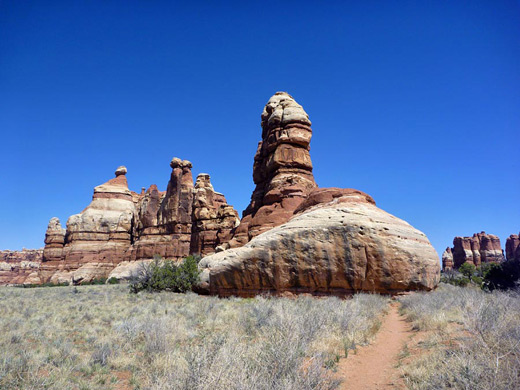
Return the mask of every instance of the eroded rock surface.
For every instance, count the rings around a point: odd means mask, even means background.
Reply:
[[[57,218],[51,219],[47,230],[43,261],[40,271],[42,281],[56,283],[72,282],[78,283],[104,277],[120,262],[127,256],[132,243],[133,222],[136,209],[132,193],[128,188],[125,167],[119,167],[115,173],[115,177],[107,182],[94,188],[94,193],[91,203],[80,213],[69,217],[65,236]]]
[[[266,292],[278,294],[286,292],[343,295],[361,291],[371,291],[389,293],[410,290],[431,290],[438,284],[440,267],[437,254],[424,234],[403,221],[376,207],[371,197],[357,190],[343,189],[319,189],[309,195],[308,200],[289,221],[254,238],[243,247],[231,249],[205,257],[201,262],[203,281],[200,287],[203,292],[225,296],[231,295],[250,296]]]
[[[146,193],[144,197],[137,207],[139,211],[138,216],[136,238],[131,259],[134,260],[151,258],[155,255],[159,255],[165,258],[178,260],[189,255],[191,237],[194,187],[191,169],[193,163],[177,158],[173,158],[170,164],[172,170],[166,193],[160,193],[156,186],[152,186]]]
[[[314,179],[310,155],[311,123],[305,110],[287,93],[279,92],[270,98],[261,115],[262,138],[254,158],[253,179],[256,186],[240,224],[236,212],[223,195],[215,191],[207,174],[199,175],[194,186],[190,162],[176,158],[171,161],[172,170],[167,190],[162,192],[154,185],[138,194],[128,189],[125,167],[118,167],[115,178],[95,188],[92,202],[83,212],[69,218],[65,234],[58,219],[51,220],[47,231],[43,259],[38,274],[42,282],[87,281],[94,278],[111,276],[124,278],[155,255],[178,260],[193,252],[208,255],[201,263],[204,279],[200,290],[211,294],[248,296],[266,292],[279,293],[286,292],[345,295],[358,291],[373,291],[389,293],[410,290],[428,290],[435,287],[439,278],[439,262],[436,254],[425,235],[405,222],[376,207],[374,200],[368,194],[352,189],[328,188],[318,189]],[[489,258],[494,255],[493,247],[482,239],[480,255]]]

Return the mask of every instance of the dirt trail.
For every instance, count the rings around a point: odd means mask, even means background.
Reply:
[[[338,375],[343,381],[340,387],[341,390],[364,390],[407,389],[395,365],[398,363],[398,355],[412,334],[411,327],[398,312],[398,303],[393,303],[390,307],[389,313],[384,317],[382,325],[374,340],[370,345],[358,348],[356,353],[351,351],[347,359],[341,359],[338,365]]]

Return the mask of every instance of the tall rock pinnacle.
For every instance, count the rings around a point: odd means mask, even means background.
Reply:
[[[312,134],[311,123],[307,114],[301,106],[287,92],[277,92],[268,101],[261,115],[262,139],[259,143],[254,159],[253,178],[256,187],[252,195],[250,204],[244,212],[241,224],[237,229],[231,246],[239,246],[244,244],[254,237],[274,227],[284,223],[292,216],[294,211],[307,196],[311,190],[317,187],[312,172],[312,164],[309,152]]]

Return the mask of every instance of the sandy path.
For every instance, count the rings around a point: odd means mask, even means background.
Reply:
[[[398,304],[393,303],[390,308],[389,313],[384,317],[382,325],[374,341],[370,345],[358,348],[357,353],[350,352],[348,358],[340,360],[337,373],[339,378],[344,379],[340,387],[341,390],[357,390],[406,389],[397,369],[398,355],[412,334],[411,327],[398,312]]]

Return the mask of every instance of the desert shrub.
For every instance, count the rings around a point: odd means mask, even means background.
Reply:
[[[198,268],[198,258],[194,256],[188,256],[181,263],[176,263],[170,260],[165,260],[157,256],[151,263],[141,263],[140,267],[136,273],[130,278],[130,292],[135,293],[145,290],[150,292],[155,291],[163,291],[182,292],[191,291],[192,287],[198,282],[200,272]]]
[[[388,299],[377,295],[358,294],[351,299],[298,297],[294,299],[260,297],[248,299],[199,296],[193,293],[177,294],[169,292],[129,294],[127,285],[77,286],[81,293],[75,294],[73,286],[53,289],[19,289],[4,287],[0,292],[0,389],[47,389],[51,390],[128,388],[158,390],[182,389],[205,390],[332,390],[338,386],[333,370],[339,357],[344,355],[344,344],[351,348],[368,342],[377,330],[381,315],[388,305]],[[125,373],[127,379],[121,379],[120,373]]]
[[[456,271],[450,271],[449,273],[447,272],[443,272],[443,273],[440,280],[442,283],[449,284],[455,286],[461,287],[465,287],[470,283],[470,279],[469,278],[464,276],[460,273]]]
[[[436,337],[441,341],[436,343],[434,349],[425,353],[404,369],[405,377],[411,389],[462,389],[503,390],[520,388],[520,296],[515,292],[486,292],[476,288],[460,288],[443,285],[436,291],[425,294],[414,294],[401,299],[403,311],[410,320],[417,324],[419,329],[437,329]],[[444,326],[440,329],[434,325],[434,319],[443,319],[445,324],[452,323],[451,327]]]

